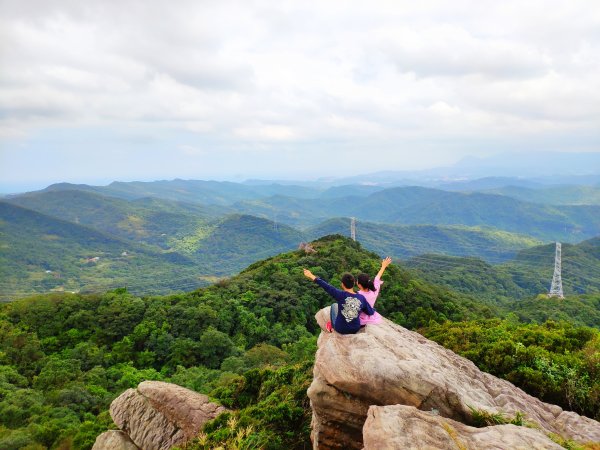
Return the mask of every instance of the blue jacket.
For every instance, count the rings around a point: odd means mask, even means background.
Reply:
[[[323,280],[317,277],[314,281],[321,287],[331,296],[335,299],[338,305],[338,314],[333,325],[336,331],[342,334],[352,334],[357,332],[360,328],[360,323],[359,314],[361,310],[368,315],[373,315],[375,311],[366,300],[363,295],[355,293],[351,293],[335,288]]]

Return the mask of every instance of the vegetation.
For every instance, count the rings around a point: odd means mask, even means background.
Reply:
[[[532,395],[546,402],[552,403],[596,419],[600,419],[600,333],[595,329],[575,326],[568,322],[559,322],[549,321],[543,324],[522,324],[515,320],[489,319],[456,323],[447,322],[442,324],[433,323],[422,331],[424,335],[472,361],[482,370],[510,381]]]
[[[0,449],[39,448],[90,449],[96,436],[113,425],[107,413],[108,404],[120,393],[144,380],[165,380],[202,392],[233,410],[207,425],[189,449],[223,448],[309,448],[310,408],[306,397],[316,345],[315,311],[331,302],[325,292],[315,289],[302,275],[302,266],[336,284],[344,271],[375,273],[380,265],[379,255],[363,250],[359,244],[340,236],[329,236],[313,242],[314,254],[299,250],[272,257],[252,265],[238,275],[193,292],[163,296],[139,297],[122,288],[101,294],[63,294],[41,295],[0,306]],[[483,370],[502,376],[540,398],[597,418],[600,401],[600,340],[599,331],[562,322],[547,322],[541,325],[520,323],[515,315],[503,320],[493,318],[501,312],[494,306],[422,281],[395,264],[385,272],[385,293],[378,301],[378,311],[396,322],[421,332],[476,362]]]
[[[494,301],[514,301],[548,292],[554,269],[555,244],[522,249],[514,259],[499,265],[492,265],[475,258],[460,258],[442,255],[421,255],[408,260],[404,264],[414,270],[419,276],[433,283],[445,286],[457,291]],[[562,270],[563,288],[566,295],[575,296],[582,294],[600,294],[600,238],[594,238],[575,245],[562,244]]]
[[[600,205],[600,186],[560,185],[534,189],[530,188],[514,186],[508,186],[492,189],[486,192],[504,195],[520,200],[544,204],[561,205]]]
[[[362,250],[358,244],[342,237],[327,237],[313,243],[315,254],[296,251],[280,255],[253,265],[236,277],[188,294],[139,298],[122,289],[98,295],[57,294],[34,297],[6,304],[0,310],[0,359],[2,378],[0,404],[0,448],[15,448],[34,443],[48,447],[89,448],[94,437],[111,424],[105,412],[111,400],[122,391],[146,379],[169,380],[208,394],[237,410],[234,416],[238,425],[225,432],[223,423],[207,431],[208,445],[233,439],[241,427],[253,426],[262,431],[267,441],[297,448],[307,443],[309,415],[305,392],[316,347],[314,313],[330,302],[327,294],[310,286],[300,270],[305,266],[336,284],[344,271],[377,271],[380,261],[377,255]],[[397,267],[391,266],[386,273],[386,297],[381,299],[381,312],[408,326],[421,326],[433,320],[463,319],[494,315],[491,308],[411,278]]]
[[[476,258],[481,258],[492,263],[498,263],[514,258],[517,252],[523,249],[540,245],[541,241],[530,237],[490,228],[455,226],[414,225],[401,225],[379,224],[361,221],[358,226],[358,238],[363,246],[381,255],[390,255],[396,258],[405,258],[428,254],[462,256],[470,256]],[[308,230],[307,234],[312,238],[316,238],[330,234],[339,234],[350,236],[350,218],[339,218],[329,220]]]

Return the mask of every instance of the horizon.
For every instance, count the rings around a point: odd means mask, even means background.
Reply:
[[[234,176],[205,178],[197,177],[153,177],[122,179],[84,179],[80,178],[45,180],[10,185],[0,181],[0,195],[7,196],[42,190],[55,184],[68,184],[104,187],[114,183],[143,183],[181,181],[203,181],[228,182],[244,184],[261,183],[283,184],[290,185],[297,184],[334,185],[349,184],[380,185],[414,181],[416,186],[428,182],[455,182],[499,178],[521,180],[544,181],[544,184],[564,184],[564,182],[551,183],[547,181],[555,177],[559,180],[570,178],[600,177],[600,152],[571,153],[555,152],[544,152],[550,167],[559,167],[563,172],[522,174],[529,173],[530,167],[524,166],[518,170],[503,172],[507,169],[497,165],[500,160],[514,162],[514,158],[518,158],[523,155],[500,153],[487,158],[470,155],[463,157],[454,164],[445,166],[433,166],[417,170],[395,170],[390,168],[380,171],[344,174],[345,176],[282,177],[276,178],[266,177],[243,177],[239,174]],[[575,157],[584,158],[575,165],[575,171],[562,166],[565,157],[571,159]],[[381,179],[366,178],[376,176],[384,177]],[[361,176],[364,180],[355,180]],[[585,182],[576,184],[590,184]]]
[[[62,181],[81,183],[182,178],[242,181],[248,179],[309,179],[350,176],[387,170],[417,171],[450,166],[468,157],[486,158],[508,152],[538,159],[542,171],[545,152],[594,153],[600,150],[600,62],[596,56],[600,47],[600,6],[583,1],[524,4],[515,0],[484,6],[465,0],[448,4],[438,1],[421,4],[380,1],[367,5],[332,2],[326,4],[299,2],[277,3],[228,1],[217,3],[180,2],[176,8],[159,0],[148,2],[57,2],[8,0],[0,3],[0,25],[3,41],[0,64],[11,69],[0,72],[0,191],[20,191]]]

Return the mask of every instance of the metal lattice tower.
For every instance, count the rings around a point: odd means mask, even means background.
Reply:
[[[351,219],[351,237],[353,241],[356,241],[356,220],[353,216]]]
[[[552,281],[548,297],[553,297],[564,298],[562,285],[561,272],[561,243],[556,242],[555,267]]]

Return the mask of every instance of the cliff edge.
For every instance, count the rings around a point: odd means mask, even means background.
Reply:
[[[561,448],[548,436],[555,435],[581,443],[600,442],[600,423],[532,397],[509,382],[481,371],[470,361],[415,333],[385,319],[381,325],[369,325],[353,336],[322,332],[319,338],[314,370],[314,378],[308,392],[313,412],[311,437],[314,449],[437,448],[442,435],[449,439],[446,448]],[[522,415],[525,426],[505,425],[474,429],[474,410],[513,418]],[[316,314],[317,321],[324,331],[330,308],[325,308]],[[386,442],[393,446],[381,447]]]

